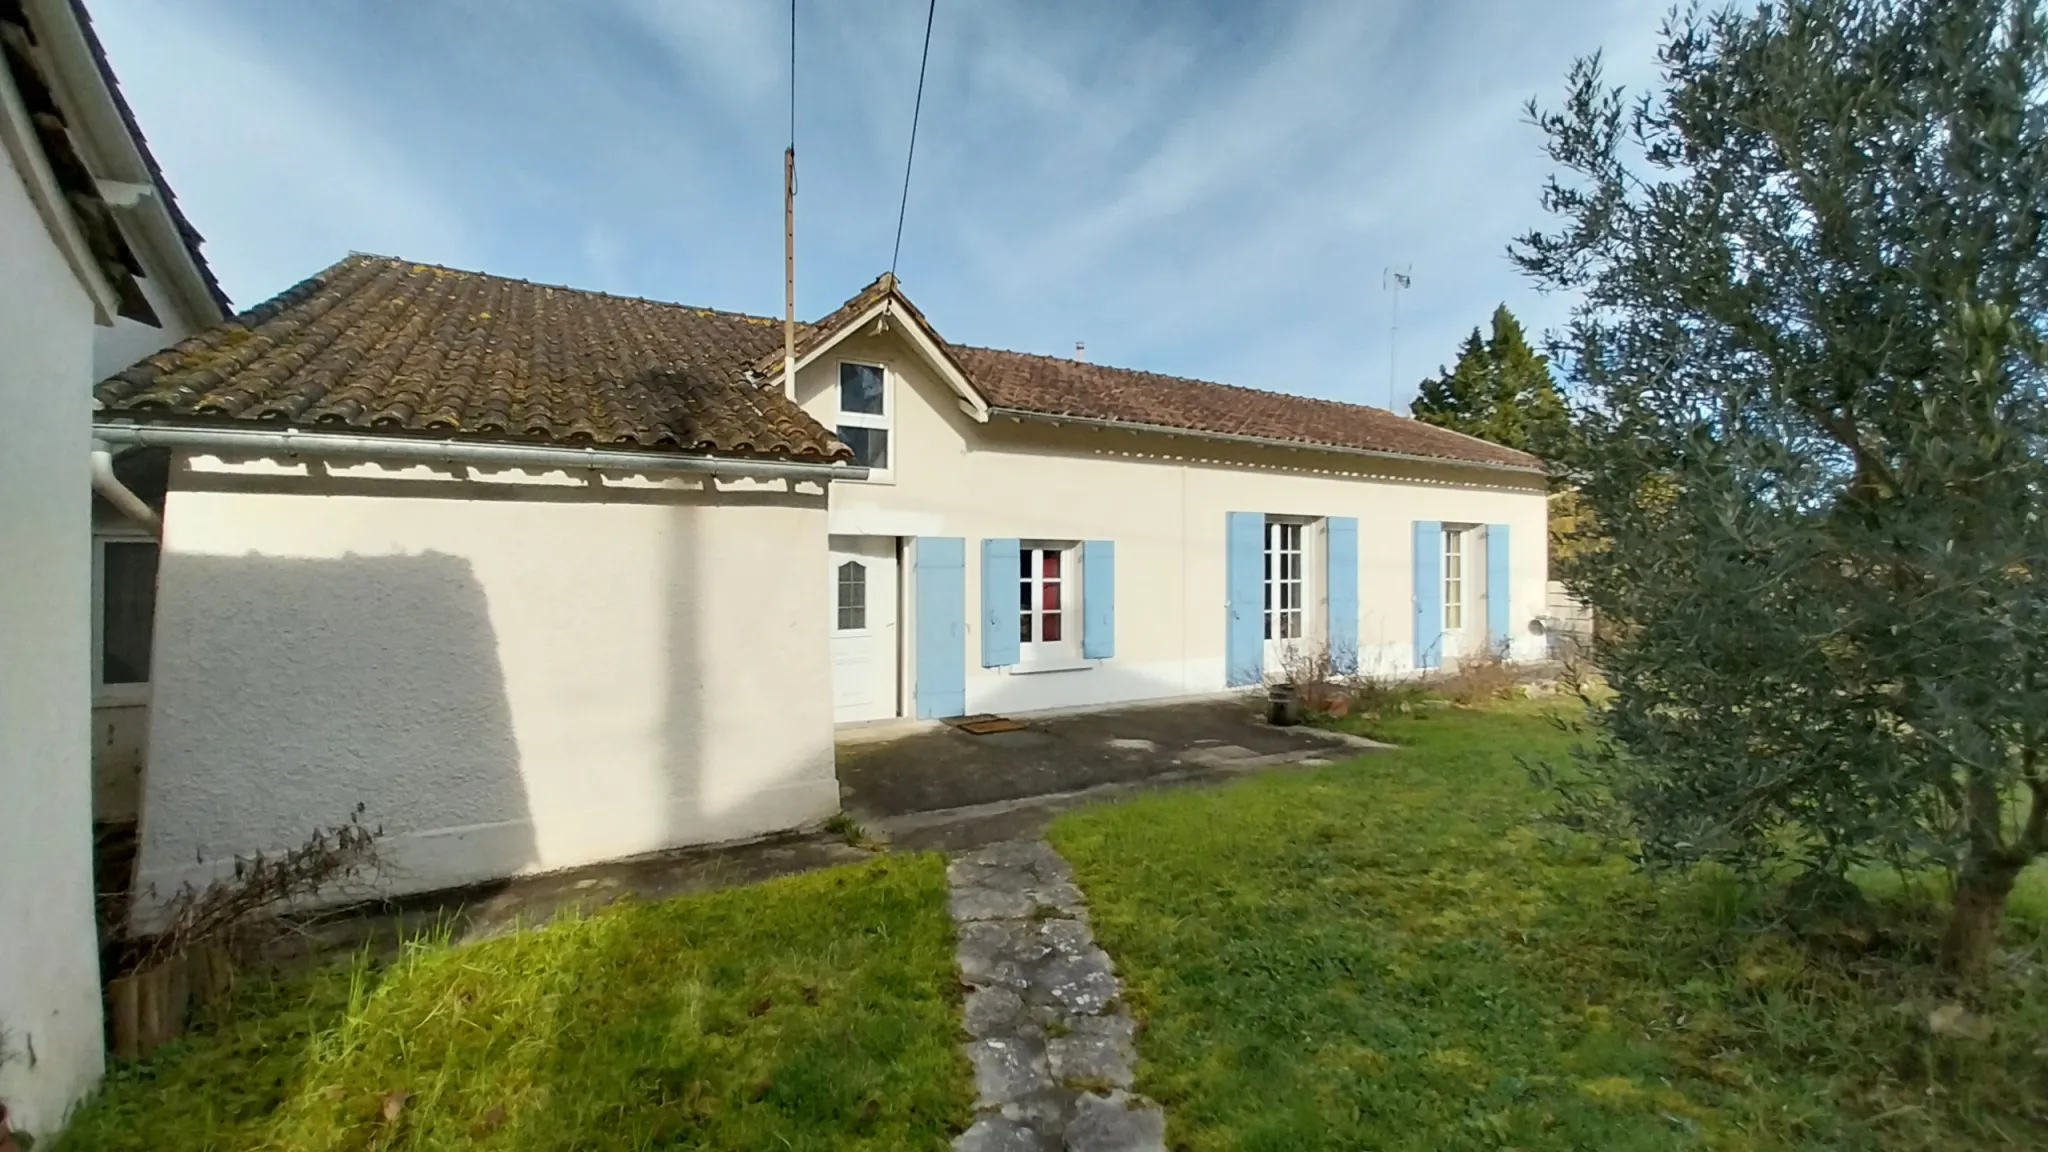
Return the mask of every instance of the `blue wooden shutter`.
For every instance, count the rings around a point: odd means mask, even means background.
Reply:
[[[1264,596],[1263,571],[1265,516],[1259,513],[1231,512],[1227,514],[1226,548],[1227,552],[1226,591],[1227,624],[1226,643],[1226,684],[1232,687],[1257,684],[1263,680],[1263,645]]]
[[[981,638],[982,666],[991,668],[1018,664],[1020,656],[1020,634],[1019,629],[1020,545],[1018,539],[984,539],[982,543],[982,634]]]
[[[1115,553],[1113,541],[1083,541],[1082,550],[1082,567],[1083,657],[1093,659],[1106,659],[1114,657],[1115,607]]]
[[[1495,524],[1486,526],[1486,551],[1487,573],[1486,593],[1489,644],[1496,654],[1505,658],[1510,640],[1511,617],[1510,580],[1510,534],[1508,525]]]
[[[1334,672],[1347,675],[1357,671],[1359,610],[1358,599],[1358,521],[1350,517],[1330,517],[1326,519],[1327,604],[1329,658]]]
[[[1436,669],[1441,664],[1443,625],[1443,530],[1440,522],[1418,521],[1414,525],[1414,621],[1413,662],[1416,669]]]
[[[964,539],[958,538],[919,537],[916,542],[915,556],[916,636],[915,701],[917,718],[940,718],[965,714],[965,598]]]

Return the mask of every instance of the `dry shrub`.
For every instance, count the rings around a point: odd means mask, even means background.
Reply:
[[[1428,690],[1460,706],[1471,707],[1506,698],[1517,692],[1519,682],[1516,672],[1507,662],[1501,652],[1493,651],[1484,654],[1461,658],[1450,672],[1430,675],[1425,682]]]
[[[1338,670],[1338,663],[1326,646],[1306,648],[1290,646],[1283,656],[1278,681],[1295,686],[1302,709],[1307,716],[1330,719],[1343,717],[1351,711],[1350,675]]]
[[[234,859],[233,873],[198,889],[187,882],[169,901],[167,925],[142,948],[137,967],[147,967],[206,943],[248,945],[280,926],[282,916],[315,895],[376,873],[381,866],[377,845],[383,830],[363,825],[364,806],[360,802],[345,823],[315,830],[301,846],[273,854],[258,853]]]
[[[1357,660],[1338,661],[1326,647],[1305,649],[1290,649],[1283,659],[1281,679],[1296,686],[1305,713],[1313,719],[1332,720],[1352,716],[1371,719],[1382,715],[1411,713],[1421,706],[1428,693],[1425,681],[1410,677],[1394,677],[1355,670]]]
[[[1507,661],[1505,646],[1459,659],[1451,670],[1399,676],[1339,670],[1327,649],[1289,649],[1276,680],[1296,686],[1303,709],[1309,716],[1328,720],[1352,716],[1367,718],[1416,712],[1433,698],[1464,707],[1475,707],[1514,696],[1522,691],[1521,670]]]

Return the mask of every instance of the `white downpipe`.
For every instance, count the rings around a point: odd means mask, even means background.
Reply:
[[[854,465],[765,460],[581,447],[542,446],[388,436],[234,428],[207,428],[125,423],[95,423],[93,431],[97,439],[115,445],[173,448],[264,456],[310,455],[513,468],[600,470],[626,472],[673,473],[815,481],[824,484],[836,479],[865,480],[869,470]]]
[[[93,490],[122,514],[142,525],[156,538],[161,539],[162,531],[161,519],[152,508],[119,480],[113,470],[112,453],[108,443],[95,436],[90,455]]]

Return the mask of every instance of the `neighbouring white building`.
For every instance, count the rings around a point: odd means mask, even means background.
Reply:
[[[118,89],[82,7],[65,0],[0,2],[0,267],[0,526],[0,1096],[17,1128],[34,1133],[51,1131],[102,1070],[98,951],[94,924],[92,763],[96,722],[138,724],[145,699],[138,686],[114,684],[108,713],[96,716],[102,685],[121,678],[123,661],[147,669],[148,597],[153,592],[155,544],[149,532],[94,495],[91,385],[112,370],[223,319],[226,304],[198,252],[199,238],[179,212]],[[139,750],[139,731],[122,737]]]
[[[394,890],[422,890],[792,827],[836,811],[835,725],[1207,694],[1272,678],[1307,656],[1398,674],[1485,651],[1541,657],[1547,499],[1541,465],[1528,455],[1371,409],[1050,358],[949,345],[887,276],[800,334],[794,381],[784,379],[779,322],[359,255],[102,383],[98,436],[163,452],[164,523],[139,871],[141,903],[221,874],[238,853],[285,847],[356,808],[383,830]]]

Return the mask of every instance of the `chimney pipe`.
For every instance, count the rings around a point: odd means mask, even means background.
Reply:
[[[1074,359],[1078,362],[1087,362],[1086,346],[1084,342],[1076,341]]]

